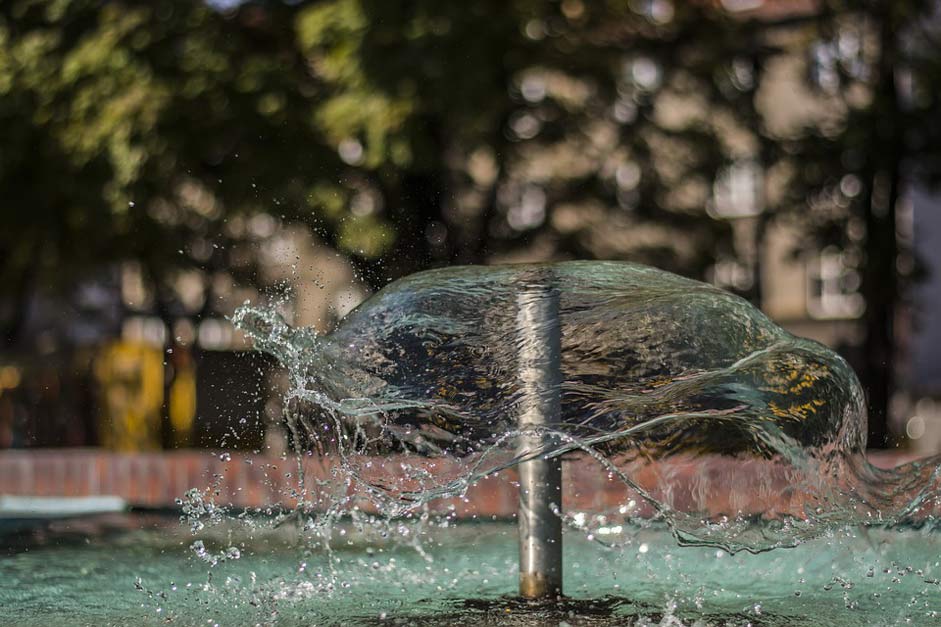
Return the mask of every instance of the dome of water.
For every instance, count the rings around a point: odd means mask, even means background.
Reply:
[[[936,463],[916,463],[890,471],[875,470],[864,459],[866,419],[863,391],[852,369],[840,356],[822,345],[787,333],[742,299],[714,287],[648,267],[620,262],[568,262],[555,264],[449,268],[419,273],[392,283],[353,311],[328,336],[287,325],[274,308],[240,307],[233,321],[252,338],[257,348],[275,356],[291,374],[290,406],[296,438],[342,459],[342,467],[387,508],[401,512],[438,497],[457,494],[479,478],[537,456],[584,460],[624,482],[626,504],[634,493],[685,542],[758,550],[794,543],[840,523],[921,524],[931,520],[938,493]],[[519,369],[532,333],[521,333],[521,295],[554,300],[560,337],[559,421],[549,427],[520,427],[518,418],[526,401]],[[372,461],[392,451],[416,462],[394,473]],[[520,445],[530,430],[543,434],[539,450]],[[628,518],[644,509],[619,507],[617,513]],[[680,477],[676,467],[693,468]],[[609,523],[614,511],[597,519]]]

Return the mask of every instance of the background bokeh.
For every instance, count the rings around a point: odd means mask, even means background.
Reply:
[[[278,372],[247,347],[225,318],[244,300],[279,299],[290,321],[326,330],[363,298],[403,274],[441,265],[598,258],[639,261],[719,285],[744,296],[789,330],[830,344],[850,360],[870,395],[870,446],[928,453],[941,446],[941,322],[941,195],[941,14],[934,0],[478,0],[458,3],[427,0],[213,1],[185,0],[6,0],[0,8],[0,448],[98,447],[126,451],[198,447],[282,451],[289,445],[282,424]]]

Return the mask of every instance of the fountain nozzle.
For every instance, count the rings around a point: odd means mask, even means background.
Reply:
[[[535,451],[550,451],[551,430],[559,424],[561,409],[561,327],[559,317],[559,291],[549,285],[526,285],[518,297],[519,374],[521,387],[521,398],[518,422],[522,432],[519,453],[527,457]],[[520,500],[518,515],[520,551],[520,596],[527,599],[542,599],[559,597],[562,591],[561,458],[557,456],[549,458],[540,455],[519,464]]]

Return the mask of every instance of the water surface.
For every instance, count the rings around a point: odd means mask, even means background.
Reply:
[[[238,546],[238,557],[210,564],[193,550],[194,535],[174,519],[134,518],[92,526],[60,525],[57,531],[5,541],[8,546],[0,558],[0,625],[237,625],[260,624],[297,625],[560,625],[718,625],[831,626],[941,624],[941,537],[920,531],[843,531],[795,547],[761,554],[730,554],[711,548],[676,546],[666,528],[631,529],[622,548],[608,549],[578,533],[566,534],[565,579],[571,602],[557,607],[531,608],[503,596],[516,587],[516,526],[510,522],[427,526],[420,533],[423,553],[399,539],[367,537],[349,522],[338,527],[331,556],[298,543],[297,530],[260,524],[251,533],[245,524],[228,523],[200,533],[208,552],[217,554]]]

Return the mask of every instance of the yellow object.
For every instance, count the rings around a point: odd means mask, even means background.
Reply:
[[[173,446],[178,447],[183,447],[191,444],[192,429],[196,413],[196,375],[193,360],[187,355],[186,359],[177,360],[173,381],[170,387],[168,406],[170,422],[173,430]]]
[[[136,451],[160,448],[161,411],[164,399],[164,370],[163,357],[160,350],[147,344],[132,342],[115,342],[104,347],[96,360],[95,371],[101,390],[102,409],[99,419],[99,437],[103,446],[114,450]]]

